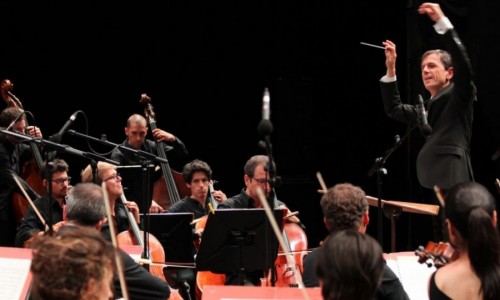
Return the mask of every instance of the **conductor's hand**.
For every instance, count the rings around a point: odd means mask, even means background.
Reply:
[[[423,14],[427,14],[432,21],[436,22],[443,17],[444,17],[444,14],[441,9],[439,5],[440,4],[435,3],[425,2],[420,5],[418,9],[418,13]]]
[[[397,57],[396,46],[392,41],[388,40],[387,40],[382,43],[384,45],[385,49],[385,54],[386,60],[385,62],[387,70],[386,76],[393,77],[396,75],[396,59]]]

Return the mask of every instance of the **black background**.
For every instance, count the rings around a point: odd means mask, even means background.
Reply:
[[[42,128],[45,137],[55,134],[76,110],[82,111],[72,126],[75,131],[99,138],[104,133],[111,142],[122,143],[126,118],[133,113],[143,113],[144,107],[139,101],[142,93],[150,95],[158,126],[177,135],[188,147],[190,159],[199,158],[210,164],[219,183],[216,187],[230,196],[238,193],[243,186],[243,167],[249,156],[266,153],[258,145],[263,89],[268,86],[271,94],[271,119],[274,129],[270,137],[278,173],[284,183],[277,190],[278,196],[294,211],[298,211],[307,231],[310,247],[314,247],[325,235],[319,203],[317,172],[321,173],[328,187],[344,181],[361,186],[369,195],[378,196],[376,176],[367,175],[375,160],[394,144],[394,135],[404,136],[407,126],[389,119],[383,111],[378,82],[385,70],[383,50],[359,45],[363,42],[380,45],[384,39],[392,39],[398,46],[398,77],[402,94],[411,103],[415,103],[417,93],[426,94],[420,83],[419,57],[427,49],[441,47],[428,18],[417,14],[418,1],[385,0],[375,1],[293,1],[205,1],[200,3],[184,1],[144,1],[128,4],[121,2],[66,1],[4,2],[0,4],[2,33],[0,79],[9,79],[14,85],[13,92],[35,119],[29,121]],[[472,158],[476,179],[497,194],[493,184],[500,166],[490,156],[500,147],[498,98],[498,10],[494,1],[450,1],[440,1],[444,11],[455,26],[469,50],[478,88],[472,145]],[[388,174],[382,177],[382,199],[421,202],[414,172],[415,157],[423,140],[415,130],[385,163]],[[431,217],[404,213],[397,222],[397,251],[412,250],[432,237],[428,227]],[[105,156],[110,148],[75,136],[64,135],[62,143],[84,151],[95,151]],[[88,159],[62,154],[69,163],[75,184]],[[369,233],[377,237],[377,209],[371,209]],[[389,251],[390,221],[384,217],[384,250]]]

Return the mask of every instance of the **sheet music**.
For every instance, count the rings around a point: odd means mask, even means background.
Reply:
[[[20,299],[21,297],[24,285],[29,274],[31,260],[27,259],[0,258],[0,265],[2,266],[0,269],[0,299]]]
[[[412,300],[429,300],[428,291],[428,282],[431,275],[437,269],[433,266],[429,267],[425,264],[418,263],[418,256],[401,255],[394,259],[387,259],[387,264],[401,280],[404,289]]]

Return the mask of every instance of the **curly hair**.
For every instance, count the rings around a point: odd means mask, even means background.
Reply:
[[[33,244],[33,257],[30,269],[33,275],[32,288],[31,292],[33,299],[49,299],[53,300],[64,299],[96,299],[102,287],[107,284],[111,286],[112,280],[106,283],[107,278],[112,278],[115,271],[115,259],[116,251],[112,244],[105,239],[95,228],[82,228],[60,231],[56,237],[46,236],[37,239]]]
[[[347,229],[353,229],[357,230],[361,225],[361,220],[363,215],[368,209],[368,204],[365,193],[361,188],[348,183],[341,183],[343,184],[338,184],[328,190],[322,197],[320,203],[322,210],[324,216],[331,232]]]

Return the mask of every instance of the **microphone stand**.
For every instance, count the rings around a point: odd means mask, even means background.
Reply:
[[[119,165],[119,163],[115,161],[91,152],[87,152],[76,149],[64,144],[60,144],[47,140],[39,138],[34,138],[28,135],[23,134],[2,129],[0,129],[1,133],[14,137],[28,143],[32,142],[37,144],[41,144],[47,147],[54,149],[59,152],[72,154],[73,155],[89,159],[93,159],[99,161],[104,161],[114,165]]]
[[[390,156],[402,143],[409,135],[410,133],[417,125],[414,125],[406,131],[405,135],[401,139],[398,134],[395,137],[394,145],[389,149],[385,153],[383,157],[379,157],[375,159],[375,163],[368,172],[368,176],[372,176],[375,172],[377,175],[377,199],[378,197],[377,205],[378,211],[377,228],[377,232],[379,244],[383,247],[383,235],[382,216],[383,212],[382,205],[382,176],[387,174],[387,170],[384,166],[387,160]]]
[[[267,170],[266,177],[268,172],[270,178],[265,178],[269,183],[270,187],[270,191],[265,190],[264,192],[266,193],[268,202],[273,209],[276,207],[276,203],[275,199],[276,197],[274,188],[279,181],[279,177],[276,176],[276,169],[274,166],[272,151],[272,146],[270,140],[270,135],[273,131],[273,126],[270,120],[262,119],[258,126],[258,130],[259,134],[263,136],[265,141],[259,141],[259,146],[264,146],[266,153],[268,157],[268,163],[266,169]],[[277,280],[276,276],[276,272],[271,271],[271,286],[275,286]],[[267,184],[266,187],[267,190]]]
[[[145,160],[149,160],[154,161],[160,163],[168,163],[168,160],[164,159],[153,154],[142,150],[136,150],[128,147],[122,146],[124,145],[114,143],[109,141],[104,138],[100,139],[71,130],[69,130],[67,134],[74,135],[86,139],[90,141],[98,142],[105,145],[111,146],[130,153],[137,157],[139,157]],[[119,165],[119,163],[116,164]]]

